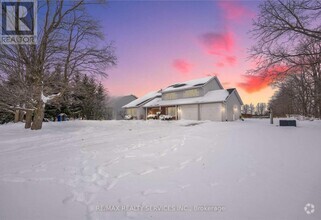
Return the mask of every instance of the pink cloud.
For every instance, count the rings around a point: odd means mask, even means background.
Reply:
[[[212,32],[207,32],[209,33],[205,33],[200,36],[200,41],[201,43],[209,54],[217,55],[221,55],[228,52],[232,52],[234,48],[234,38],[232,33],[230,32],[224,32],[220,33]]]
[[[222,62],[217,62],[215,65],[218,67],[224,67],[224,63]]]
[[[186,74],[191,71],[191,70],[193,66],[192,64],[187,61],[183,59],[176,59],[172,62],[172,66],[178,71],[183,74]]]
[[[245,90],[245,91],[249,93],[253,93],[261,90],[267,87],[271,82],[272,81],[268,78],[260,76],[249,75],[247,76],[243,76],[247,78],[246,79],[245,82],[238,83],[237,85],[241,88]]]
[[[245,19],[251,18],[255,16],[255,13],[249,9],[243,6],[243,5],[236,1],[219,1],[217,5],[221,8],[223,15],[225,19],[234,21],[239,22]]]
[[[228,64],[233,65],[235,64],[237,60],[235,56],[226,56],[225,59]]]
[[[238,83],[237,85],[242,88],[247,92],[249,93],[253,93],[261,90],[269,86],[275,79],[283,77],[285,75],[291,73],[286,71],[290,70],[289,69],[289,68],[285,66],[276,66],[272,67],[267,70],[262,71],[257,75],[249,75],[243,76],[246,78],[244,82]]]

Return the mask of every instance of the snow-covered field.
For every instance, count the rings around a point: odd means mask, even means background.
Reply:
[[[23,124],[12,124],[0,126],[0,219],[51,219],[55,220],[60,219],[138,219],[227,219],[238,220],[253,219],[268,220],[321,219],[321,121],[311,121],[298,122],[298,127],[281,127],[270,125],[268,120],[253,120],[230,122],[150,121],[74,121],[59,123],[45,123],[42,131],[23,130]],[[307,203],[312,203],[315,207],[314,213],[307,215],[304,208]]]

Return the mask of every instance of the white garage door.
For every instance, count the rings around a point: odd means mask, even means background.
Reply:
[[[181,106],[180,107],[180,111],[181,115],[180,119],[191,120],[198,120],[198,106],[196,105],[183,105]]]
[[[212,103],[210,104],[201,104],[200,107],[200,116],[201,120],[207,120],[218,121],[222,121],[221,103]]]

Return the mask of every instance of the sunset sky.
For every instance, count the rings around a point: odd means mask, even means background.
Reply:
[[[236,87],[245,103],[267,102],[273,93],[272,89],[263,81],[256,77],[245,76],[247,70],[254,66],[247,59],[248,55],[247,51],[249,47],[255,43],[250,37],[249,32],[252,22],[258,12],[258,1],[112,1],[106,6],[92,8],[94,16],[101,20],[106,39],[114,42],[118,59],[117,66],[107,71],[109,77],[103,82],[110,95],[115,96],[133,94],[139,97],[148,92],[161,89],[177,82],[203,77],[209,75],[217,75],[224,88]]]

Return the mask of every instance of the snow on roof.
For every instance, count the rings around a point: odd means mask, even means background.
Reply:
[[[158,96],[161,96],[161,93],[154,91],[152,92],[151,92],[137,99],[136,99],[129,103],[123,106],[122,108],[126,108],[137,107],[145,103],[146,101],[151,100]]]
[[[225,101],[228,96],[229,96],[229,92],[226,90],[212,90],[214,91],[210,91],[204,96],[191,98],[187,98],[170,100],[162,100],[161,98],[157,98],[152,101],[147,103],[142,107],[152,107],[165,106],[178,105],[191,104],[206,103],[221,102]]]
[[[174,84],[162,90],[164,91],[161,92],[169,92],[178,90],[187,89],[195,87],[200,87],[207,83],[207,82],[213,78],[213,76],[209,76],[207,77],[201,78],[187,81]]]
[[[154,99],[144,105],[143,107],[152,107],[159,106],[157,104],[163,99],[161,98],[154,98]]]

